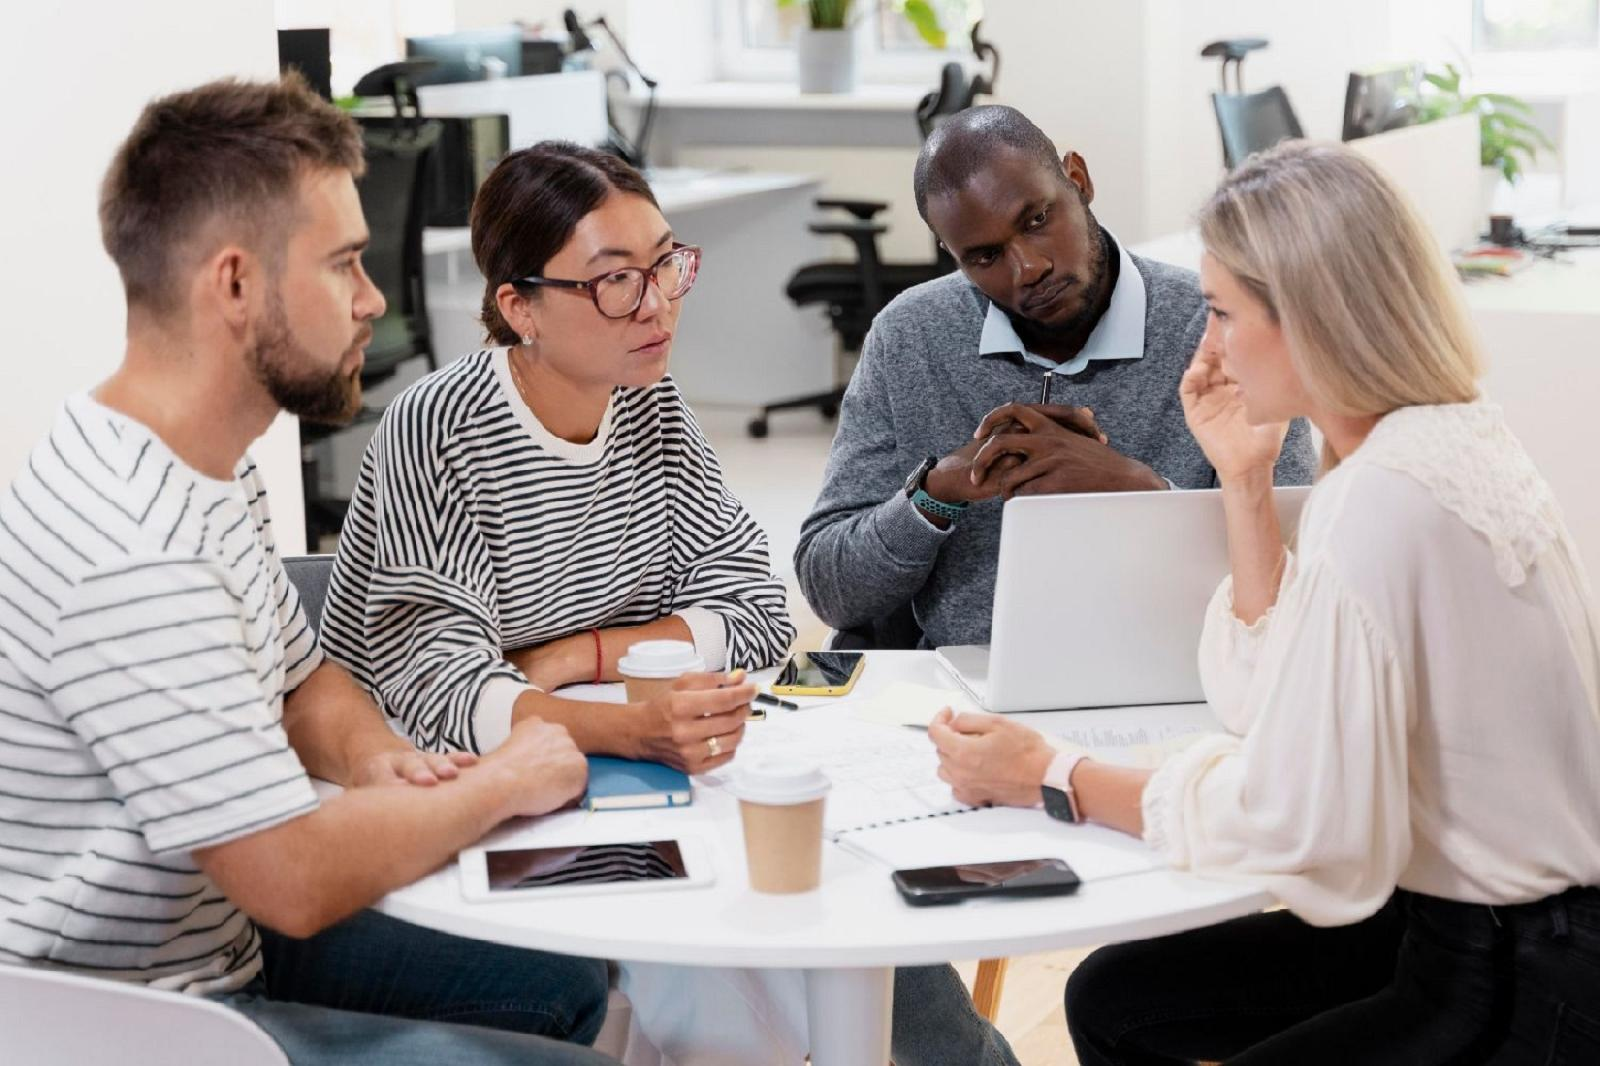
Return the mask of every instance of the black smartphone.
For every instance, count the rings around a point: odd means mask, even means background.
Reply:
[[[847,694],[858,680],[866,661],[864,652],[855,651],[814,651],[794,653],[783,665],[777,677],[770,686],[772,693],[780,695],[821,696],[837,696]]]
[[[893,871],[892,878],[897,889],[906,902],[918,906],[953,903],[972,898],[1003,896],[1041,896],[1071,894],[1080,886],[1080,879],[1066,862],[1058,858],[1035,859],[939,866]]]

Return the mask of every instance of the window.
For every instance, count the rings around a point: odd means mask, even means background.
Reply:
[[[851,18],[857,37],[858,80],[863,83],[933,84],[942,64],[971,54],[969,37],[971,26],[982,16],[983,0],[929,0],[947,36],[947,48],[940,50],[925,43],[894,0],[854,0]],[[794,79],[794,49],[801,29],[808,24],[806,0],[779,7],[776,0],[718,0],[718,76],[725,80],[769,81]]]
[[[1600,45],[1600,0],[1473,0],[1473,52],[1527,52],[1563,49],[1593,49]]]

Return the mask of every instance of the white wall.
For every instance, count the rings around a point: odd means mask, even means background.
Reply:
[[[1229,0],[1198,4],[1172,0],[1147,0],[1146,73],[1151,92],[1146,102],[1144,144],[1147,176],[1141,224],[1144,236],[1151,237],[1183,228],[1222,174],[1222,154],[1210,94],[1218,88],[1217,62],[1199,57],[1200,48],[1211,41],[1233,37],[1265,37],[1270,46],[1251,55],[1243,64],[1247,92],[1282,85],[1308,137],[1337,140],[1341,134],[1344,94],[1349,72],[1395,58],[1391,40],[1391,0],[1346,0],[1339,4],[1282,3],[1277,0]]]
[[[621,33],[626,31],[628,24],[628,0],[561,0],[455,0],[456,29],[471,29],[519,22],[529,25],[542,24],[548,31],[559,32],[563,29],[563,11],[568,8],[575,10],[585,22],[603,15],[611,27]],[[661,7],[674,6],[679,0],[664,4],[654,0]]]
[[[1095,213],[1102,223],[1129,241],[1142,237],[1145,176],[1144,116],[1147,84],[1144,40],[1148,1],[1104,3],[1075,0],[1041,3],[1034,0],[992,0],[986,6],[984,29],[1001,53],[1002,63],[995,101],[1016,106],[1056,142],[1059,151],[1075,150],[1084,157],[1096,186]]]
[[[91,386],[115,368],[122,354],[125,320],[121,284],[100,243],[97,215],[97,186],[113,151],[149,97],[223,75],[275,76],[277,68],[272,0],[164,0],[158,17],[144,4],[95,4],[91,15],[79,4],[16,3],[7,9],[7,60],[0,75],[0,94],[7,99],[5,141],[13,150],[0,182],[7,213],[6,255],[0,260],[0,350],[5,352],[0,402],[0,481],[10,481],[34,442],[48,429],[64,396]],[[281,546],[286,553],[302,550],[297,531],[302,527],[297,433],[291,420],[281,420],[254,449],[272,492]],[[72,41],[70,63],[60,48]]]

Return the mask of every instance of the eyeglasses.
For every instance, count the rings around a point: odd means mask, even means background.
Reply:
[[[641,305],[648,281],[654,281],[667,301],[676,301],[687,293],[695,282],[702,251],[696,246],[677,244],[648,268],[626,267],[613,270],[584,281],[530,276],[512,280],[510,284],[519,288],[541,286],[572,290],[586,290],[600,313],[605,317],[617,319],[632,316]]]

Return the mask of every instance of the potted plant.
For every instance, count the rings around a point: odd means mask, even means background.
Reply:
[[[855,57],[855,27],[857,20],[851,16],[857,5],[851,0],[803,0],[808,23],[800,31],[797,50],[800,90],[804,93],[849,93],[856,84]],[[911,23],[923,40],[941,50],[946,46],[946,36],[936,12],[928,0],[892,0],[895,6]],[[775,0],[779,8],[793,7],[802,0]]]
[[[1541,147],[1553,150],[1554,146],[1543,132],[1531,122],[1532,110],[1526,102],[1510,95],[1498,93],[1465,93],[1462,87],[1463,73],[1453,64],[1446,63],[1443,73],[1427,72],[1423,79],[1433,90],[1423,92],[1418,102],[1419,121],[1425,122],[1461,114],[1476,114],[1479,120],[1483,207],[1486,215],[1491,213],[1495,194],[1501,180],[1515,184]]]

